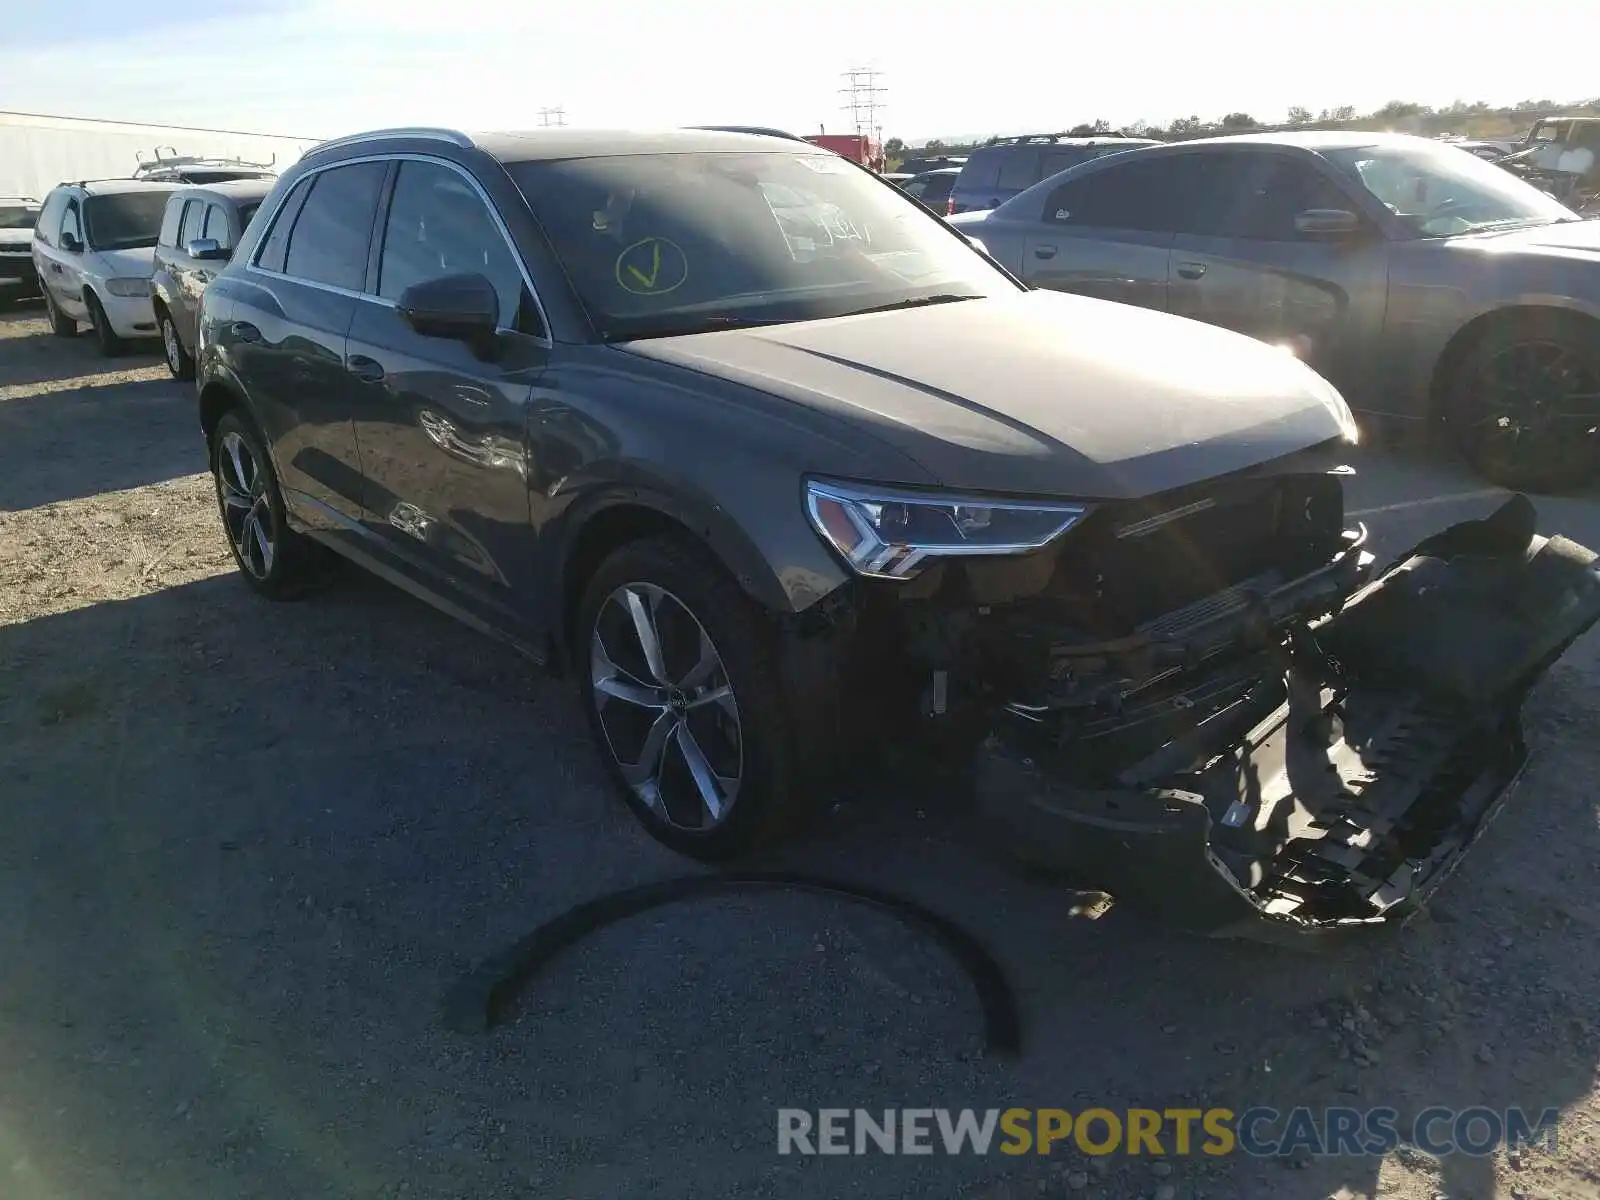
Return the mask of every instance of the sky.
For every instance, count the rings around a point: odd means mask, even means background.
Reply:
[[[484,131],[535,127],[544,107],[562,106],[569,124],[602,127],[727,123],[773,125],[801,133],[846,130],[842,72],[862,66],[881,71],[883,133],[917,144],[929,137],[1059,129],[1101,117],[1116,124],[1245,111],[1260,120],[1279,120],[1290,106],[1375,108],[1394,98],[1444,106],[1453,100],[1585,99],[1600,93],[1593,49],[1600,13],[1596,0],[1544,0],[1517,48],[1457,3],[1213,0],[1206,4],[1122,0],[1103,9],[1033,0],[966,2],[879,0],[590,0],[553,6],[530,0],[217,0],[194,6],[129,4],[126,0],[78,0],[69,8],[4,2],[5,70],[0,73],[0,110],[322,137],[388,125],[429,124]]]

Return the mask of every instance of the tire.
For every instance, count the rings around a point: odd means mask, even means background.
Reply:
[[[192,381],[195,376],[195,365],[193,359],[183,346],[169,312],[163,307],[157,310],[159,330],[163,346],[164,358],[169,371],[174,378],[181,381]]]
[[[1587,431],[1600,425],[1600,405],[1561,404],[1565,397],[1600,394],[1600,327],[1574,314],[1552,312],[1507,318],[1488,329],[1457,364],[1449,386],[1447,416],[1455,427],[1456,442],[1464,456],[1485,479],[1514,491],[1563,492],[1592,479],[1600,462],[1600,439]]]
[[[813,793],[799,778],[796,738],[787,695],[779,679],[776,634],[754,603],[704,550],[686,538],[667,536],[625,544],[604,560],[588,583],[578,609],[573,650],[584,708],[601,756],[631,810],[652,836],[677,852],[704,861],[721,861],[743,854],[792,830],[810,807],[803,799]],[[629,596],[637,600],[657,638],[656,670],[652,671],[632,620]],[[717,817],[690,765],[696,755],[710,777],[707,785],[723,807]],[[697,627],[710,644],[716,666],[706,669],[704,653],[696,654]],[[651,704],[621,698],[604,684],[650,698]],[[664,730],[652,760],[648,732]],[[658,686],[661,675],[678,686]],[[647,764],[643,769],[625,767],[623,762]]]
[[[312,543],[288,527],[281,493],[270,458],[258,432],[239,410],[225,412],[213,432],[210,450],[211,468],[223,525],[236,566],[247,585],[260,595],[279,600],[298,598],[313,580],[316,557]]]
[[[53,336],[72,339],[78,335],[78,325],[76,321],[59,310],[48,288],[42,288],[47,315]]]
[[[100,302],[92,291],[86,291],[85,298],[92,331],[103,357],[117,357],[125,351],[125,342],[112,328]]]

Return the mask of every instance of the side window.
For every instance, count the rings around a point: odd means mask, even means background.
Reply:
[[[83,239],[80,214],[80,207],[77,199],[73,198],[68,201],[61,225],[61,242],[69,234],[77,238],[80,243]]]
[[[960,178],[960,183],[963,188],[981,189],[994,187],[997,183],[1001,152],[996,149],[976,151],[964,166]]]
[[[1093,154],[1077,147],[1065,147],[1044,151],[1043,162],[1040,178],[1047,178],[1087,160]]]
[[[1045,222],[1109,229],[1123,229],[1150,232],[1183,232],[1189,227],[1192,208],[1197,199],[1201,172],[1192,156],[1183,155],[1129,162],[1099,169],[1063,184],[1047,197],[1042,216]]]
[[[1022,147],[1003,155],[1001,159],[996,187],[1005,190],[1022,190],[1039,181],[1039,152],[1034,148]]]
[[[475,188],[455,170],[435,163],[407,160],[400,164],[388,212],[379,265],[378,295],[394,301],[412,284],[448,274],[479,273],[493,282],[499,298],[499,321],[503,327],[542,333],[516,257]]]
[[[301,207],[304,203],[315,177],[309,176],[296,183],[278,210],[272,226],[267,236],[263,239],[255,261],[262,269],[282,273],[284,269],[289,236]]]
[[[222,249],[231,249],[232,245],[227,212],[221,204],[211,203],[206,206],[206,215],[201,236],[216,240]]]
[[[284,274],[308,281],[359,292],[364,283],[372,225],[388,162],[371,161],[330,168],[317,174],[290,232]]]
[[[189,243],[200,238],[205,207],[205,202],[198,199],[190,199],[185,202],[179,236],[179,248],[187,247]]]
[[[184,205],[176,196],[168,201],[164,211],[162,224],[158,237],[158,244],[165,247],[176,247],[179,243],[179,231]]]
[[[1216,236],[1283,242],[1302,240],[1295,228],[1296,215],[1310,209],[1352,209],[1352,201],[1330,182],[1308,166],[1283,157],[1267,155],[1236,156],[1213,179],[1211,202],[1196,231]]]
[[[901,189],[909,195],[920,199],[927,186],[928,182],[926,179],[912,179],[904,182]]]
[[[48,196],[40,211],[35,227],[35,235],[40,242],[48,246],[53,246],[57,244],[62,214],[66,203],[65,193],[57,191]]]

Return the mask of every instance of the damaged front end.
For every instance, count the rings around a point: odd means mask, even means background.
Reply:
[[[1528,689],[1600,615],[1600,577],[1594,553],[1563,538],[1538,536],[1532,504],[1515,496],[1488,519],[1455,526],[1423,542],[1375,577],[1364,529],[1345,530],[1339,475],[1280,473],[1095,513],[1050,553],[953,565],[889,596],[864,597],[862,633],[887,652],[871,668],[876,689],[898,670],[920,680],[922,718],[975,732],[980,813],[1034,862],[1051,865],[1173,924],[1211,934],[1283,937],[1389,923],[1413,911],[1451,871],[1513,789],[1526,760],[1520,713]]]

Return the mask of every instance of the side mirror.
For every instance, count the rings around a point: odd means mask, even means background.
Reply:
[[[184,248],[185,254],[192,259],[204,261],[224,260],[230,257],[230,252],[220,246],[219,242],[213,238],[201,238],[190,241]]]
[[[1329,238],[1347,237],[1356,233],[1361,229],[1361,221],[1356,213],[1340,209],[1313,209],[1302,212],[1295,217],[1294,225],[1297,232],[1309,236]]]
[[[498,295],[492,283],[481,274],[467,273],[439,277],[414,284],[402,293],[396,307],[399,315],[418,335],[465,341],[481,352],[491,344],[498,325]]]
[[[61,236],[61,249],[69,253],[81,253],[84,248],[82,241],[75,235],[64,232]]]

